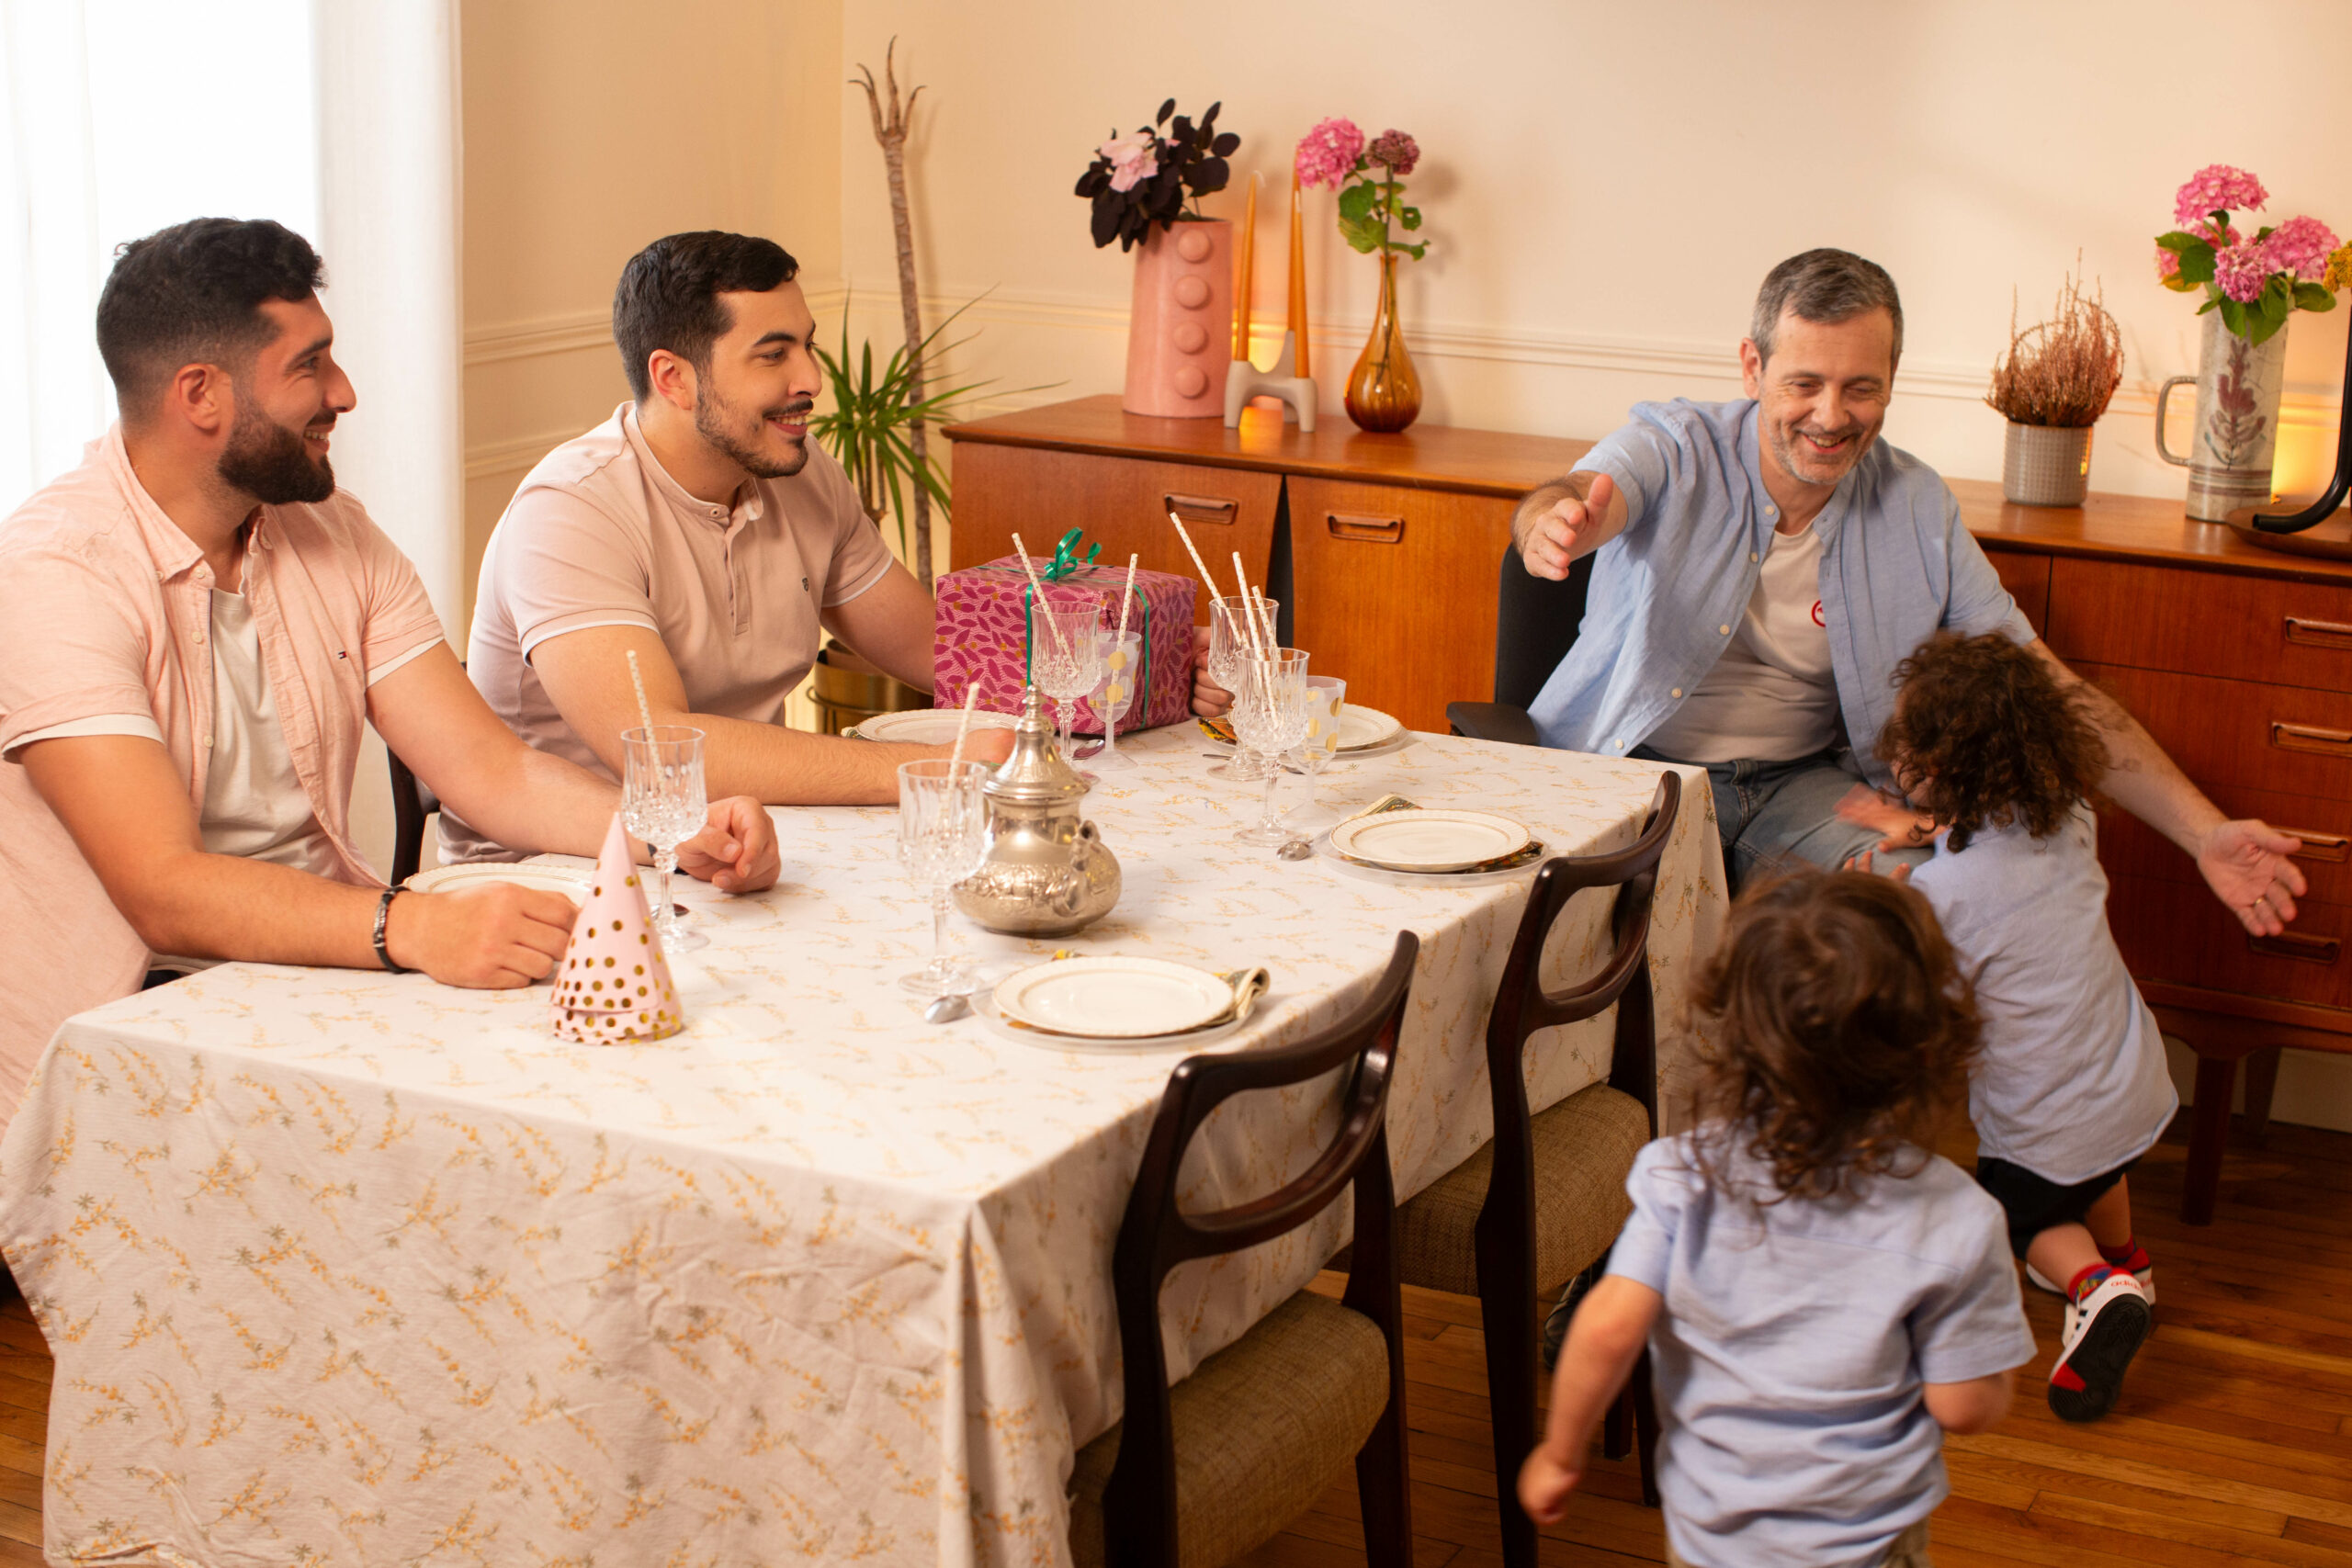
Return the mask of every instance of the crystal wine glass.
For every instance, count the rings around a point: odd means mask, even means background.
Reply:
[[[1251,652],[1252,641],[1244,617],[1250,615],[1249,603],[1239,596],[1225,596],[1210,601],[1210,643],[1204,664],[1212,680],[1229,693],[1238,694],[1242,660]],[[1245,742],[1238,742],[1232,758],[1207,770],[1210,775],[1237,782],[1255,782],[1268,775],[1270,764]],[[1259,644],[1268,648],[1274,646],[1272,633],[1279,605],[1275,599],[1257,599]]]
[[[1091,694],[1102,680],[1103,649],[1097,637],[1103,600],[1096,592],[1048,587],[1032,611],[1030,647],[1032,678],[1042,693],[1056,702],[1060,753],[1066,761],[1070,759],[1070,731],[1078,701]]]
[[[684,924],[670,894],[670,879],[677,865],[677,847],[703,829],[707,814],[704,770],[704,730],[685,726],[659,726],[624,730],[625,764],[622,812],[626,829],[652,848],[656,877],[651,913],[653,926],[665,952],[688,951],[707,945],[707,939]]]
[[[932,758],[901,763],[898,769],[900,808],[899,858],[913,883],[930,895],[933,928],[933,955],[923,968],[900,978],[904,989],[926,997],[969,992],[974,978],[970,959],[949,953],[946,931],[949,889],[979,870],[987,852],[987,808],[983,787],[991,771],[986,763]]]
[[[1284,760],[1295,762],[1309,779],[1307,807],[1310,812],[1315,808],[1317,776],[1338,754],[1346,687],[1343,678],[1311,674],[1306,678],[1308,712],[1306,735]]]
[[[1089,759],[1093,768],[1104,771],[1128,770],[1136,766],[1133,760],[1116,750],[1115,739],[1118,725],[1133,705],[1140,682],[1141,632],[1132,631],[1122,634],[1106,627],[1100,633],[1104,651],[1104,679],[1090,698],[1098,716],[1103,720],[1104,737],[1102,748]]]
[[[1279,846],[1291,839],[1273,809],[1274,792],[1282,775],[1281,756],[1305,739],[1308,723],[1307,652],[1293,649],[1275,649],[1261,656],[1253,653],[1245,660],[1235,695],[1234,719],[1238,735],[1270,761],[1260,821],[1236,833],[1238,841],[1257,846]]]

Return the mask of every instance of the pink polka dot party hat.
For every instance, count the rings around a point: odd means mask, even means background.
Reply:
[[[557,971],[551,1005],[552,1027],[559,1036],[587,1043],[645,1043],[675,1034],[684,1028],[683,1010],[657,934],[652,931],[648,902],[620,817],[616,813],[602,850],[589,896],[580,910],[563,962]]]

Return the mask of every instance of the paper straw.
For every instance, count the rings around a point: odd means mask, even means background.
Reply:
[[[1133,584],[1139,556],[1131,554],[1121,601],[1121,609],[1117,636],[1122,642],[1126,633],[1133,592]]]
[[[968,684],[951,755],[950,777],[952,781],[958,772],[978,695],[978,682],[975,680]]]
[[[641,719],[650,743],[655,739],[652,733],[654,725],[645,689],[642,682],[637,653],[633,648],[626,650],[628,663]]]
[[[1250,592],[1251,609],[1259,621],[1262,637],[1270,649],[1279,647],[1273,615],[1270,607],[1271,603],[1260,588],[1252,588]]]
[[[1261,657],[1266,657],[1272,641],[1271,628],[1265,628],[1262,637],[1257,607],[1258,599],[1248,582],[1240,554],[1237,549],[1232,558],[1243,606],[1243,616],[1253,649]]]
[[[1220,592],[1183,525],[1175,512],[1170,510],[1168,514],[1207,588],[1213,602],[1220,596]]]
[[[1057,648],[1066,660],[1073,657],[1057,624],[1051,615],[1041,581],[1020,535],[1016,532],[1011,536],[1015,549],[1032,586],[1039,618],[1045,622]]]

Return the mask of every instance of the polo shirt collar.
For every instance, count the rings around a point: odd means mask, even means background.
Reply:
[[[101,455],[131,514],[140,526],[144,544],[162,581],[167,581],[193,569],[203,558],[203,552],[170,518],[145,490],[129,458],[119,420],[101,440]]]
[[[670,475],[643,436],[632,404],[624,404],[621,414],[622,431],[644,468],[652,477],[657,489],[682,515],[692,517],[724,531],[731,531],[736,525],[759,521],[764,511],[763,488],[757,479],[746,479],[730,506],[719,507],[691,493]]]

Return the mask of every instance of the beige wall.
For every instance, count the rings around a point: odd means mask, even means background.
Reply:
[[[1406,270],[1405,315],[1434,421],[1578,436],[1604,434],[1638,398],[1737,396],[1734,355],[1760,276],[1774,261],[1815,243],[1848,246],[1887,265],[1905,292],[1910,338],[1888,437],[1954,475],[1998,478],[2003,423],[1979,401],[2018,289],[2030,321],[2080,252],[2126,330],[2127,386],[2096,439],[2098,488],[2177,495],[2180,473],[2154,457],[2150,389],[2165,376],[2196,368],[2191,304],[2153,282],[2150,256],[2178,183],[2211,161],[2249,165],[2270,186],[2273,219],[2303,210],[2352,231],[2352,106],[2340,88],[2352,51],[2352,5],[2272,0],[2222,17],[2184,0],[1922,0],[1824,14],[1733,0],[1524,0],[1435,6],[1415,0],[1201,0],[1139,29],[1091,0],[975,6],[956,0],[865,0],[844,7],[845,56],[877,59],[890,35],[929,90],[917,191],[927,290],[958,300],[993,288],[967,367],[1012,387],[1062,382],[1023,401],[1118,389],[1132,262],[1091,248],[1072,185],[1095,142],[1175,96],[1193,112],[1222,97],[1221,125],[1246,137],[1238,164],[1286,191],[1289,148],[1322,115],[1411,130],[1426,152],[1412,191],[1429,213],[1431,254]],[[1340,245],[1323,193],[1310,195],[1309,258],[1319,370],[1329,409],[1369,324],[1374,265]],[[2348,311],[2293,319],[2283,477],[2314,473],[2330,441]],[[889,239],[861,107],[842,99],[842,276],[863,297],[888,298]],[[1279,225],[1260,243],[1257,301],[1279,326],[1284,240]],[[1238,217],[1239,182],[1209,210]]]
[[[468,0],[462,17],[468,612],[481,548],[517,481],[548,448],[604,419],[628,392],[609,332],[609,300],[622,264],[651,239],[687,229],[719,228],[772,235],[797,254],[810,289],[826,295],[840,273],[840,0]]]

